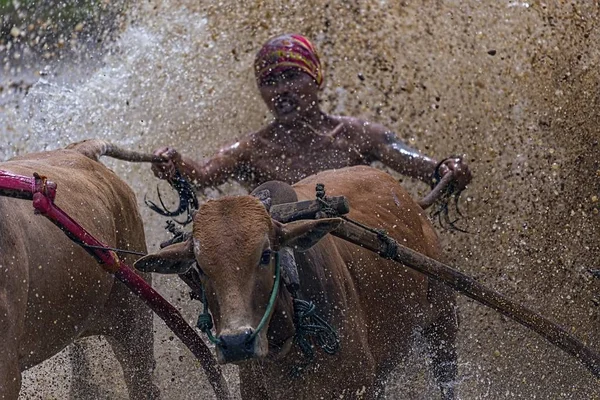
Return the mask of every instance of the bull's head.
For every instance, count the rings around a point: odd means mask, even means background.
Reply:
[[[266,324],[259,332],[255,331],[265,315],[274,283],[276,263],[275,253],[285,245],[302,251],[308,249],[340,224],[340,219],[307,220],[284,224],[272,220],[262,202],[253,196],[236,197],[226,197],[205,203],[194,216],[193,235],[188,241],[169,246],[155,254],[144,257],[137,261],[136,268],[147,271],[155,269],[152,265],[161,264],[161,270],[181,271],[195,261],[199,267],[206,298],[215,322],[217,357],[220,363],[237,362],[251,358],[263,358],[269,356],[283,356],[290,350],[294,333],[292,300],[285,290],[279,291],[273,312],[266,316]]]

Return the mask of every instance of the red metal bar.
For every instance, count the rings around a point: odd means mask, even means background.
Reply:
[[[56,183],[49,181],[47,181],[45,177],[35,174],[34,177],[29,177],[13,174],[7,171],[0,170],[0,195],[10,197],[32,200],[34,193],[41,192],[45,194],[50,200],[54,200],[56,193]]]
[[[105,249],[94,249],[86,248],[86,250],[95,256],[107,272],[111,273],[149,306],[166,324],[200,361],[215,392],[217,399],[222,400],[230,399],[228,387],[219,367],[207,346],[191,327],[186,322],[177,309],[166,300],[126,264],[121,261],[113,251]],[[106,247],[103,243],[96,239],[80,225],[69,216],[53,202],[56,192],[56,185],[40,176],[28,177],[13,174],[0,170],[0,195],[33,200],[33,205],[37,212],[45,216],[61,229],[74,241],[88,245]]]

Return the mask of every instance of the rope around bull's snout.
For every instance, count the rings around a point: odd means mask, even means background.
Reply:
[[[275,275],[274,282],[267,307],[263,316],[257,327],[248,338],[247,341],[250,342],[255,339],[258,334],[264,329],[274,309],[280,285],[281,278],[280,267],[280,260],[279,253],[275,251]],[[203,312],[199,315],[197,323],[198,329],[205,333],[210,341],[217,346],[222,344],[221,340],[213,335],[212,330],[213,326],[214,326],[212,317],[209,311],[208,303],[206,297],[206,291],[202,289],[202,294]]]
[[[281,275],[280,270],[280,259],[279,252],[275,252],[275,279],[274,283],[267,308],[259,324],[256,329],[251,335],[248,340],[251,341],[254,339],[265,326],[274,308],[276,299],[279,292],[280,280]]]
[[[201,301],[203,304],[203,312],[199,315],[197,323],[197,328],[201,331],[206,334],[210,342],[218,346],[222,344],[221,339],[215,337],[212,332],[213,325],[213,320],[208,308],[208,303],[206,297],[205,290],[202,290],[202,296]]]
[[[310,339],[315,338],[316,344],[326,353],[332,355],[339,351],[340,341],[337,332],[327,321],[317,314],[315,304],[293,296],[295,333],[294,340],[308,360],[292,370],[292,376],[298,376],[314,359],[315,353]],[[269,301],[263,317],[256,328],[247,340],[251,342],[265,327],[274,309],[280,285],[281,277],[280,257],[278,252],[275,252],[275,278]],[[199,315],[197,323],[198,329],[205,333],[210,341],[217,346],[222,345],[221,339],[214,336],[212,330],[214,325],[212,317],[209,311],[208,302],[206,298],[205,290],[202,290],[201,302],[203,303],[203,312]]]

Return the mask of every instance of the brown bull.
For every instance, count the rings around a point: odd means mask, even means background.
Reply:
[[[162,269],[180,270],[194,258],[200,270],[207,301],[215,322],[218,361],[239,363],[242,399],[312,399],[355,398],[372,399],[382,397],[387,374],[406,356],[415,330],[423,333],[432,356],[434,373],[445,399],[454,398],[452,384],[456,375],[455,337],[457,330],[454,294],[447,288],[408,268],[399,275],[391,263],[364,249],[327,234],[341,223],[337,218],[300,221],[284,224],[272,220],[262,203],[252,196],[222,198],[205,203],[195,215],[192,239],[170,246],[157,253],[140,259],[135,266],[144,270],[153,270],[152,265],[160,264]],[[362,166],[323,172],[305,179],[292,186],[299,199],[314,199],[316,182],[325,184],[328,195],[346,195],[352,208],[349,217],[371,227],[384,229],[397,241],[432,258],[440,259],[441,251],[436,233],[421,209],[391,176],[378,170]],[[341,343],[339,352],[332,356],[319,352],[314,363],[298,376],[290,373],[305,360],[298,347],[293,345],[295,330],[291,295],[285,288],[281,288],[267,327],[254,334],[265,312],[274,281],[275,258],[270,255],[289,245],[301,252],[297,254],[301,296],[316,303],[319,311],[338,331]]]
[[[123,285],[103,270],[99,264],[84,249],[73,242],[46,218],[34,215],[32,202],[0,196],[0,399],[17,399],[21,384],[21,372],[54,355],[78,338],[93,335],[105,335],[121,364],[131,399],[151,399],[159,397],[158,389],[151,380],[155,363],[153,353],[152,316],[150,310]],[[106,143],[91,141],[84,144],[72,145],[65,149],[22,156],[0,164],[0,169],[31,177],[34,172],[44,175],[59,185],[55,203],[98,239],[110,246],[142,252],[146,250],[144,232],[134,195],[130,188],[111,171],[98,161],[98,157],[107,151]]]

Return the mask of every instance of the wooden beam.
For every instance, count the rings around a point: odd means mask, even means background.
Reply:
[[[386,239],[376,233],[345,220],[332,234],[340,238],[377,253],[444,283],[453,289],[499,312],[526,327],[534,331],[556,346],[573,356],[583,363],[594,376],[600,378],[600,355],[564,329],[541,315],[478,282],[472,278],[438,261],[428,257],[407,247],[401,245],[389,237]]]

